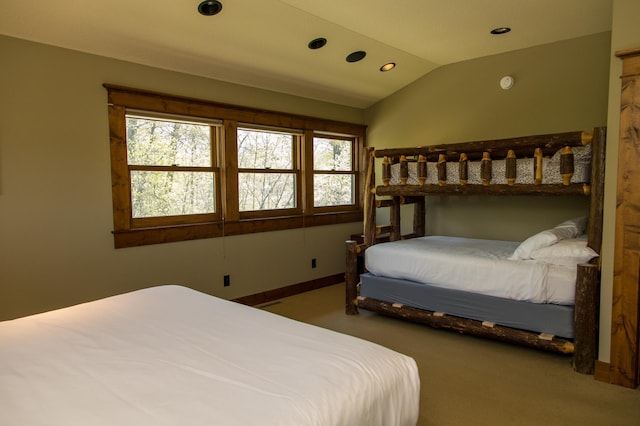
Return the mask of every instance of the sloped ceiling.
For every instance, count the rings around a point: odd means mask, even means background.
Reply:
[[[0,16],[0,34],[39,42],[157,67],[364,109],[440,66],[475,58],[611,30],[612,0],[393,0],[220,0],[224,7],[216,16],[201,16],[196,9],[201,0],[118,0],[98,1],[56,0],[35,3],[22,0],[3,0]],[[319,37],[327,38],[326,46],[315,51],[307,47],[309,41]],[[348,54],[360,50],[368,52],[360,62],[348,63],[345,59]],[[490,29],[507,25],[513,31],[502,35],[490,35]],[[378,69],[388,61],[398,64],[394,70],[383,73]]]

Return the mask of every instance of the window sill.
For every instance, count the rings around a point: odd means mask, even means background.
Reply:
[[[295,216],[254,219],[245,219],[234,222],[215,222],[125,230],[114,231],[114,245],[116,249],[191,240],[265,232],[308,227],[331,225],[354,222],[359,222],[363,220],[363,213],[360,209],[355,211],[323,213],[307,216]]]

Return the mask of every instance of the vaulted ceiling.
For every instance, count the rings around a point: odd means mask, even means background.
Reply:
[[[0,34],[205,77],[361,108],[368,107],[440,66],[471,59],[611,30],[612,0],[606,0],[325,0],[220,0],[223,9],[215,16],[204,16],[197,12],[201,0],[118,0],[98,1],[54,0],[34,3],[22,0],[3,0],[0,15]],[[346,62],[347,54],[365,50],[366,56],[358,62]],[[327,44],[319,49],[309,49],[309,41],[320,37],[326,38]],[[512,32],[493,36],[489,31],[497,27],[510,27]],[[396,69],[382,73],[379,68],[388,62],[396,63]]]

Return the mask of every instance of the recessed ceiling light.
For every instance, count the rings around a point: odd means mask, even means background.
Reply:
[[[490,31],[490,33],[496,35],[505,34],[511,31],[511,28],[507,27],[497,27]]]
[[[352,62],[356,62],[361,60],[366,56],[366,52],[364,51],[355,51],[350,54],[346,57],[346,61],[352,63]]]
[[[381,72],[386,72],[391,70],[395,68],[396,66],[396,64],[394,62],[391,62],[384,64],[380,69]]]
[[[222,9],[222,3],[217,0],[205,0],[198,5],[198,9],[199,13],[205,16],[212,16],[218,14]]]
[[[310,41],[308,44],[308,48],[311,49],[317,49],[321,48],[325,46],[327,42],[326,38],[321,37]]]

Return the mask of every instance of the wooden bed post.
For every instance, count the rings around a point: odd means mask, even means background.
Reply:
[[[573,358],[573,367],[575,371],[586,374],[593,374],[598,354],[598,344],[600,287],[599,264],[589,264],[587,265],[578,265],[575,295],[574,336],[575,350]],[[592,152],[591,165],[590,198],[590,207],[587,227],[588,245],[599,254],[601,252],[603,219],[603,206],[606,136],[606,127],[594,128],[591,135],[583,134],[583,142],[591,143]]]
[[[575,294],[574,329],[574,344],[573,367],[575,371],[585,374],[593,374],[597,357],[599,312],[599,299],[600,295],[599,286],[599,269],[597,265],[589,264],[584,264],[577,267],[577,274]]]
[[[425,211],[426,201],[424,195],[423,197],[419,197],[419,199],[415,201],[414,206],[413,228],[413,232],[416,237],[421,237],[425,236],[426,231],[425,222]]]
[[[390,220],[391,230],[389,234],[390,241],[397,241],[401,239],[401,201],[401,197],[397,196],[392,197],[393,203],[390,207]]]
[[[368,146],[366,157],[366,172],[364,186],[364,197],[363,201],[364,217],[364,243],[366,247],[374,244],[375,240],[376,216],[375,201],[375,176],[374,172],[375,164],[375,150]]]
[[[601,254],[603,219],[603,209],[604,187],[606,139],[606,127],[593,128],[591,168],[590,208],[587,226],[588,241],[588,245],[598,253]]]
[[[346,243],[346,262],[345,285],[346,287],[345,292],[346,300],[345,311],[347,315],[354,315],[358,314],[358,308],[356,303],[358,278],[357,263],[357,242],[349,239]]]
[[[363,185],[363,208],[364,212],[363,227],[364,230],[363,235],[365,248],[375,243],[376,219],[375,196],[375,149],[371,147],[365,147],[364,166],[366,172]],[[352,240],[346,241],[345,300],[345,311],[347,315],[358,315],[358,310],[357,301],[358,291],[357,287],[359,282],[358,259],[359,250],[358,243]]]

